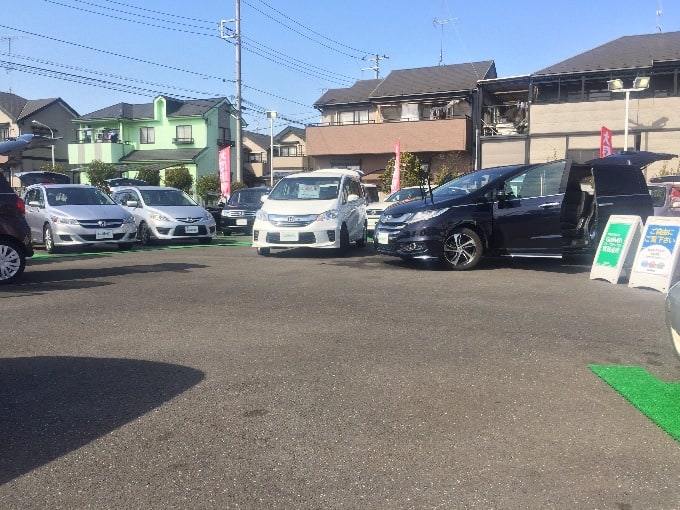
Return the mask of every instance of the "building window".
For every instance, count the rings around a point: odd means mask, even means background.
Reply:
[[[301,147],[296,144],[294,145],[285,145],[275,146],[274,156],[286,157],[301,156],[302,152]]]
[[[219,129],[218,127],[219,137],[219,141],[224,144],[228,143],[226,142],[231,142],[231,132],[230,128],[228,128],[220,127]]]
[[[361,124],[369,122],[369,110],[360,110],[354,111],[339,111],[337,115],[337,123],[344,125],[353,124]]]
[[[248,156],[248,162],[253,163],[262,163],[263,161],[263,153],[249,153]]]
[[[140,144],[151,144],[155,143],[155,135],[153,127],[140,127]]]
[[[194,142],[192,135],[192,125],[177,125],[176,128],[176,137],[174,141],[175,144],[190,144]]]

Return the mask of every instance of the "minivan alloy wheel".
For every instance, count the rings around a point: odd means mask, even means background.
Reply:
[[[46,252],[50,254],[55,253],[55,247],[53,233],[49,225],[45,225],[43,232],[43,240]]]
[[[481,240],[478,234],[472,230],[467,228],[456,228],[446,236],[443,246],[443,256],[442,260],[447,268],[455,270],[466,270],[471,269],[477,265],[481,259],[483,248]]]

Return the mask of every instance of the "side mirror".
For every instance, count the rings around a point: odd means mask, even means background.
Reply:
[[[138,206],[138,202],[133,200],[128,200],[125,205],[128,207],[137,208]]]
[[[41,207],[41,205],[39,201],[31,200],[33,201],[29,201],[28,204],[29,206],[39,208]]]
[[[260,197],[260,201],[263,202],[267,201],[268,195],[261,195]]]
[[[360,200],[360,198],[358,195],[354,194],[349,194],[346,201],[351,202]]]

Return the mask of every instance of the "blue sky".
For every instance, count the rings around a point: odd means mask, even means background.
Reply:
[[[680,31],[680,9],[677,2],[654,0],[585,1],[530,0],[465,2],[456,0],[241,0],[242,70],[244,114],[249,130],[269,133],[269,123],[263,111],[276,110],[280,117],[275,124],[275,133],[293,122],[318,123],[319,114],[311,105],[329,88],[349,87],[355,80],[375,78],[373,56],[390,57],[380,60],[380,78],[391,70],[424,67],[448,64],[494,59],[499,77],[528,74],[623,36]],[[231,41],[219,38],[219,21],[235,18],[235,0],[120,0],[4,0],[0,25],[0,91],[15,93],[27,99],[61,97],[81,115],[121,102],[146,103],[159,93],[182,97],[234,97],[235,49]]]

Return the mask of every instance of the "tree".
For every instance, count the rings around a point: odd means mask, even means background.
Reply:
[[[100,160],[93,160],[88,166],[86,174],[91,185],[95,186],[108,194],[110,191],[105,179],[110,179],[120,177],[113,164],[108,163],[104,163]]]
[[[427,183],[427,172],[423,171],[421,162],[418,157],[404,150],[400,155],[400,187],[417,186]],[[380,178],[382,191],[386,192],[390,192],[392,177],[394,172],[395,158],[392,156]]]
[[[239,181],[232,183],[231,188],[232,192],[236,190],[241,189],[247,188],[249,187],[246,183]]]
[[[44,165],[39,168],[40,171],[46,171],[64,174],[66,175],[66,171],[63,165],[57,162],[54,166],[51,164]]]
[[[221,187],[220,178],[218,172],[213,174],[209,174],[199,177],[196,184],[197,194],[204,202],[208,202],[208,193],[211,192],[221,193]]]
[[[142,166],[139,170],[136,178],[145,181],[150,185],[156,186],[160,185],[160,172],[157,170],[146,168]]]
[[[179,167],[170,168],[166,170],[164,184],[166,186],[177,188],[190,194],[193,183],[193,178],[188,169],[183,165]]]

